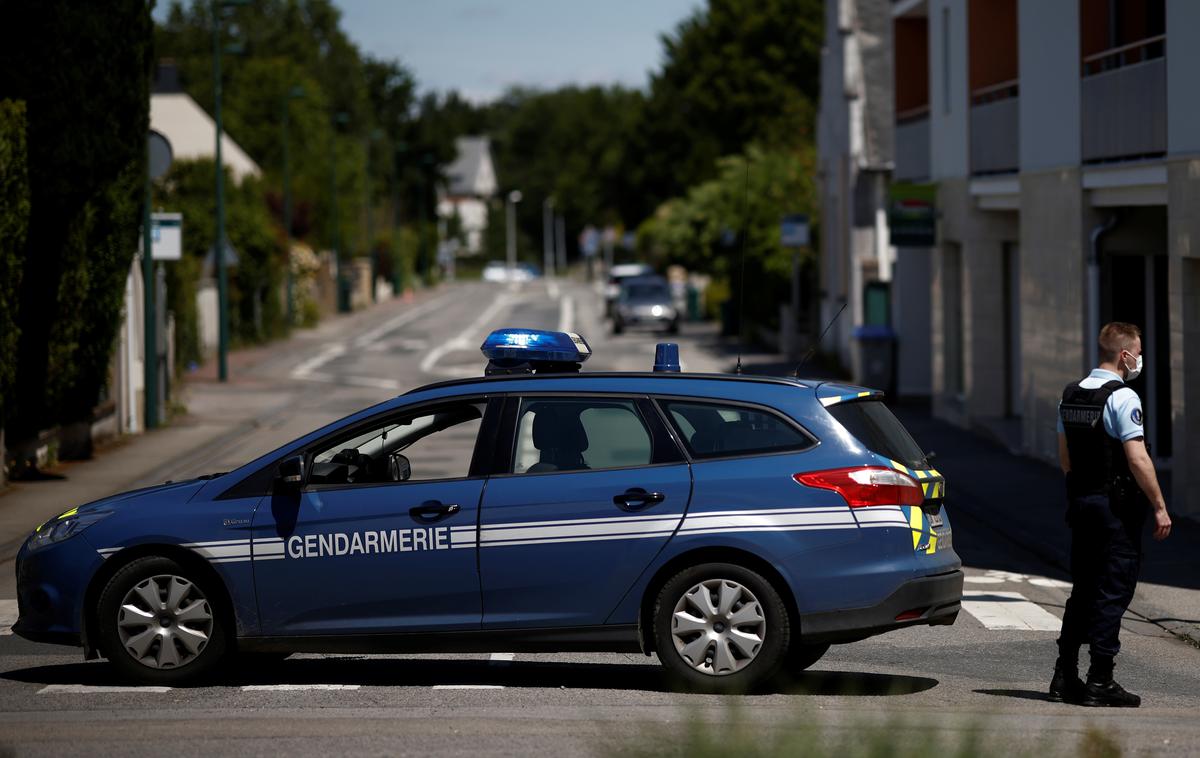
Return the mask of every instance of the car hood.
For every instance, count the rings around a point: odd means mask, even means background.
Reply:
[[[79,507],[79,511],[84,512],[99,509],[108,509],[122,504],[140,500],[172,491],[172,500],[179,502],[188,502],[207,482],[210,477],[201,477],[195,479],[176,482],[169,482],[119,493],[93,501]]]

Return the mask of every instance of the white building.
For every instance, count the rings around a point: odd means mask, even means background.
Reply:
[[[448,219],[458,216],[465,239],[465,250],[467,254],[477,254],[482,250],[484,233],[487,227],[487,215],[488,203],[498,189],[490,148],[489,137],[469,136],[456,139],[457,156],[446,170],[447,186],[439,192],[437,211],[439,218]]]

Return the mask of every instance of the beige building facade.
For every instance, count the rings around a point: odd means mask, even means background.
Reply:
[[[1200,517],[1200,98],[1195,87],[1200,58],[1200,3],[1190,0],[896,0],[890,3],[894,116],[894,159],[888,181],[893,196],[921,188],[935,200],[936,229],[928,249],[931,272],[929,335],[931,400],[936,416],[996,437],[1011,449],[1051,461],[1056,459],[1056,406],[1063,387],[1097,364],[1095,338],[1103,322],[1130,321],[1142,327],[1146,368],[1133,385],[1142,397],[1151,452],[1170,487],[1166,496],[1173,512]]]

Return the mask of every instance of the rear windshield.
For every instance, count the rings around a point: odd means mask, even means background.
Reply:
[[[826,408],[834,418],[868,449],[913,469],[923,469],[928,468],[924,453],[901,423],[880,400],[862,400],[836,404]]]

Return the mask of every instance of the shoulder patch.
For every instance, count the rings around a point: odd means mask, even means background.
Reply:
[[[1140,408],[1134,408],[1131,412],[1130,417],[1134,424],[1138,426],[1142,426],[1142,412]]]

